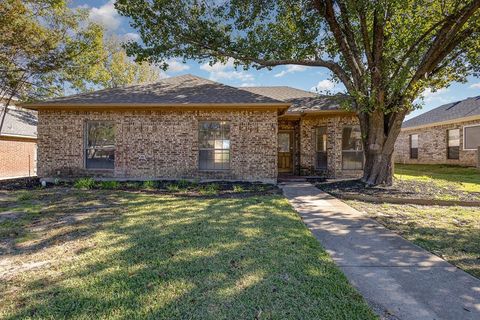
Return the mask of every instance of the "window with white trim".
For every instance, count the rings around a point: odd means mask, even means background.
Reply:
[[[199,124],[199,170],[226,170],[230,169],[230,124],[226,121],[201,121]]]
[[[343,128],[342,137],[342,170],[362,170],[363,168],[364,159],[363,146],[361,136],[361,131],[360,126],[348,126]]]
[[[327,168],[327,126],[320,126],[322,127],[318,127],[315,129],[316,143],[316,168],[322,170],[328,169]]]
[[[418,159],[418,146],[419,138],[418,134],[413,134],[411,135],[410,136],[410,159]]]
[[[115,159],[115,127],[113,121],[88,121],[86,125],[86,134],[85,165],[87,169],[114,169]]]
[[[480,125],[476,125],[474,126],[470,126],[464,127],[464,150],[477,150],[477,149],[480,145]]]

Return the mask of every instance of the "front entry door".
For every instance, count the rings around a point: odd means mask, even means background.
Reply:
[[[278,173],[293,173],[293,132],[289,131],[279,131],[278,136]]]

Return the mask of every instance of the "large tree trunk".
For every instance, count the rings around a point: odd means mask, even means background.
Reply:
[[[400,132],[401,125],[405,114],[392,114],[386,115],[381,111],[375,111],[372,113],[365,113],[359,114],[360,123],[362,128],[363,141],[364,145],[365,161],[364,172],[362,181],[370,186],[383,185],[391,186],[393,182],[393,155],[395,142]]]

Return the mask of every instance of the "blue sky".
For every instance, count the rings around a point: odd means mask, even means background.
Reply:
[[[267,86],[284,85],[306,90],[313,90],[322,93],[335,93],[343,90],[343,86],[329,80],[329,70],[322,68],[311,68],[299,66],[282,66],[276,67],[271,70],[252,70],[245,71],[241,68],[235,70],[231,62],[224,65],[219,64],[212,66],[191,61],[184,64],[178,59],[169,60],[170,67],[165,76],[174,76],[189,73],[234,86]],[[97,0],[80,1],[74,0],[72,6],[81,6],[89,9],[91,19],[104,25],[107,31],[125,38],[138,39],[138,35],[135,30],[130,27],[128,19],[119,15],[113,6],[114,0],[105,1]],[[428,91],[424,92],[424,107],[412,113],[406,118],[410,118],[446,103],[452,102],[475,96],[480,96],[480,79],[471,77],[466,84],[454,83],[448,88],[433,92]]]

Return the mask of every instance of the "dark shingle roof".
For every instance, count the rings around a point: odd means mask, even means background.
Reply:
[[[434,123],[458,119],[473,116],[480,116],[480,96],[476,96],[478,97],[473,97],[460,101],[443,105],[404,122],[401,128],[407,128],[434,124]]]
[[[341,109],[340,103],[345,100],[348,96],[339,94],[335,95],[320,95],[307,91],[285,86],[275,86],[271,87],[243,87],[242,89],[269,97],[275,99],[292,103],[292,106],[288,109],[287,114],[317,111],[337,111]]]
[[[17,107],[9,107],[2,128],[0,135],[5,136],[16,136],[36,138],[37,136],[37,112]],[[0,107],[0,121],[3,114],[4,107]]]
[[[129,86],[102,90],[81,94],[58,98],[42,102],[31,104],[32,105],[78,105],[132,104],[139,105],[143,104],[176,105],[203,104],[274,104],[283,102],[261,95],[257,94],[188,74],[180,76],[164,79],[158,82],[151,84]]]

